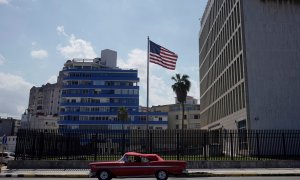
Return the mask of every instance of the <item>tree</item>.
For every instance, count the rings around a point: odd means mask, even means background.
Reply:
[[[189,76],[184,74],[185,75],[176,74],[176,75],[171,78],[171,79],[175,81],[175,82],[172,86],[173,91],[176,93],[177,98],[178,102],[180,102],[182,106],[182,130],[184,127],[184,104],[186,100],[187,94],[187,93],[190,89],[191,85],[191,82],[188,80]]]
[[[122,122],[122,130],[124,130],[124,122],[128,120],[128,112],[126,108],[124,107],[120,107],[118,111],[118,120],[121,120]]]

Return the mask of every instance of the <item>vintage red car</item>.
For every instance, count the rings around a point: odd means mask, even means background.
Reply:
[[[115,177],[134,177],[155,176],[159,180],[167,180],[169,175],[180,175],[185,171],[186,167],[186,161],[169,160],[165,160],[156,154],[145,154],[134,152],[126,152],[120,160],[116,161],[108,162],[96,162],[90,163],[90,177],[96,177],[100,180],[109,180]]]

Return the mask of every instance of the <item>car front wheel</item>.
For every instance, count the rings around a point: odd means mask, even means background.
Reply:
[[[103,170],[99,172],[98,177],[99,180],[110,180],[111,178],[110,172],[106,170]]]
[[[161,170],[157,172],[155,176],[156,176],[157,180],[167,180],[168,178],[168,173],[166,171],[162,170]]]

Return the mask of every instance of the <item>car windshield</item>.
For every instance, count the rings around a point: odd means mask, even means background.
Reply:
[[[128,157],[125,155],[121,157],[122,158],[117,161],[121,162],[128,162]]]

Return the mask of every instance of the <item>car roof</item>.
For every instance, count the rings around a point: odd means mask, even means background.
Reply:
[[[132,156],[138,156],[145,157],[152,161],[161,161],[163,160],[159,155],[155,154],[146,154],[135,152],[128,152],[126,153],[125,154],[125,155]]]

